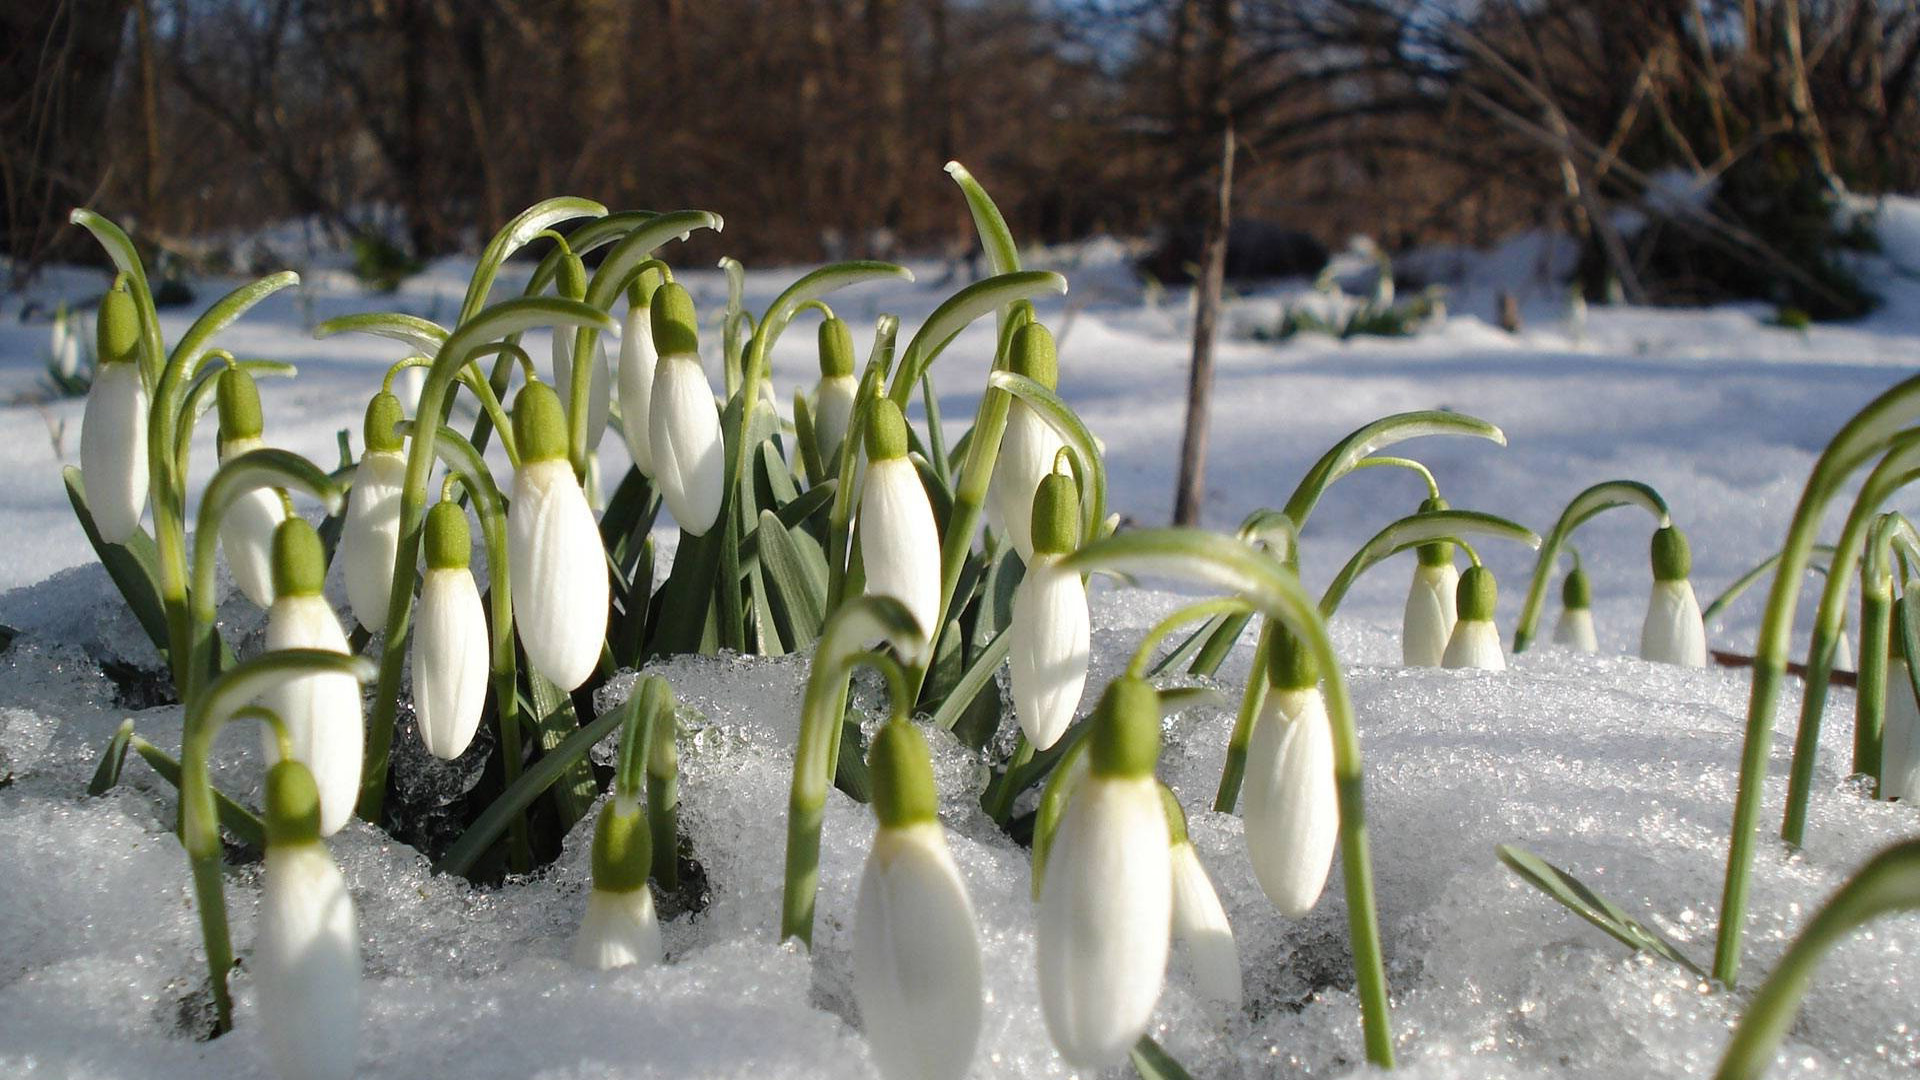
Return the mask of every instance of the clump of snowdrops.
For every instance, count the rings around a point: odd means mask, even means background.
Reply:
[[[676,707],[666,680],[646,675],[620,706],[596,712],[596,692],[617,673],[675,653],[811,654],[791,787],[780,937],[811,943],[824,805],[833,787],[870,804],[878,825],[852,917],[854,991],[878,1067],[889,1077],[959,1077],[971,1069],[986,1003],[976,914],[945,842],[927,741],[935,729],[988,758],[985,812],[1032,845],[1039,996],[1053,1046],[1075,1068],[1132,1061],[1144,1076],[1185,1075],[1145,1033],[1175,948],[1219,1009],[1244,1007],[1234,932],[1186,833],[1186,809],[1156,777],[1162,718],[1207,693],[1171,683],[1176,668],[1210,676],[1255,619],[1258,636],[1213,809],[1243,814],[1248,859],[1278,918],[1299,919],[1319,905],[1338,852],[1366,1056],[1386,1068],[1395,1056],[1365,814],[1359,725],[1326,626],[1359,576],[1402,551],[1417,553],[1402,635],[1407,664],[1499,670],[1506,662],[1494,621],[1497,584],[1473,545],[1495,539],[1541,549],[1512,650],[1529,646],[1547,578],[1574,529],[1608,506],[1641,505],[1656,518],[1644,655],[1673,664],[1706,662],[1686,540],[1650,487],[1612,480],[1576,497],[1549,534],[1447,503],[1425,465],[1380,451],[1412,437],[1454,435],[1505,443],[1496,426],[1447,411],[1404,413],[1368,424],[1325,452],[1279,509],[1258,511],[1232,536],[1187,529],[1114,530],[1099,442],[1058,394],[1058,348],[1031,301],[1067,288],[1059,274],[1024,270],[998,209],[963,168],[952,166],[995,273],[946,299],[901,348],[896,317],[878,318],[863,366],[828,293],[909,272],[886,262],[843,262],[805,274],[758,315],[745,309],[739,263],[719,320],[720,393],[707,380],[701,314],[661,253],[696,229],[721,229],[711,212],[615,213],[582,198],[549,199],[520,214],[487,245],[452,327],[400,313],[346,316],[317,329],[390,338],[397,355],[358,419],[362,449],[331,470],[272,447],[255,380],[293,369],[216,348],[219,331],[296,277],[275,274],[222,298],[166,350],[141,262],[117,226],[76,210],[120,269],[97,317],[97,361],[70,497],[91,541],[162,656],[186,714],[178,761],[124,725],[92,787],[112,786],[130,749],[178,787],[218,1033],[232,1025],[222,835],[266,853],[261,912],[253,946],[266,1048],[282,1075],[351,1076],[357,1043],[359,948],[354,907],[325,841],[353,818],[403,831],[387,800],[403,710],[431,755],[460,758],[487,726],[498,784],[435,865],[480,881],[537,867],[593,809],[592,886],[571,957],[592,969],[662,962],[655,894],[680,888]],[[1401,468],[1423,481],[1423,498],[1351,555],[1318,598],[1301,586],[1299,534],[1328,488],[1359,468]],[[1219,595],[1180,607],[1144,636],[1118,679],[1090,688],[1089,574],[1180,578]],[[1840,549],[1867,547],[1866,670],[1913,636],[1889,595],[1892,564],[1920,558],[1911,527],[1885,516],[1851,529]],[[932,366],[964,327],[991,314],[997,327],[991,375],[970,429],[947,446]],[[1691,965],[1669,943],[1539,859],[1510,848],[1502,854],[1523,876],[1627,943]],[[268,770],[261,812],[213,788],[208,759],[219,730],[236,718],[260,724]],[[1912,884],[1914,854],[1894,851],[1872,866],[1781,969],[1802,981],[1822,942],[1890,902],[1875,873]],[[770,384],[770,350],[796,319],[817,317],[820,376],[783,414]],[[237,658],[215,620],[222,560],[246,600],[267,612],[264,650]],[[220,460],[187,531],[188,454],[198,420],[214,411]],[[1903,763],[1916,755],[1892,717],[1914,714],[1906,664],[1869,759]],[[885,680],[890,714],[868,739],[848,688],[859,666]],[[598,444],[616,426],[635,464],[598,506]],[[519,297],[491,300],[506,259],[538,238],[549,242]],[[1754,699],[1764,713],[1785,637],[1771,607]],[[1798,994],[1783,990],[1737,1053],[1759,1054]],[[681,532],[676,555],[658,588],[653,535],[663,509]],[[331,561],[344,564],[347,620],[321,594]],[[1810,541],[1797,521],[1779,575],[1796,581]],[[587,751],[618,733],[617,767],[596,774]],[[546,366],[520,340],[541,326],[554,331]],[[402,402],[396,380],[424,369],[417,402]],[[1587,608],[1585,575],[1564,588],[1570,610]],[[479,415],[467,431],[453,425],[462,394]],[[1563,638],[1591,649],[1591,613]],[[486,456],[494,442],[510,471],[498,477]],[[473,572],[476,523],[487,573]]]

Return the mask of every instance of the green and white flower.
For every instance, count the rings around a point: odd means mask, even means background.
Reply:
[[[703,536],[716,522],[724,492],[725,452],[717,404],[698,354],[695,307],[684,287],[669,282],[656,290],[651,307],[653,341],[659,355],[650,399],[648,432],[655,482],[676,523],[691,536]]]
[[[1642,659],[1696,668],[1706,667],[1707,655],[1704,625],[1700,608],[1689,578],[1691,563],[1689,543],[1677,527],[1667,526],[1656,531],[1651,544],[1654,582],[1641,638]]]
[[[353,814],[362,773],[364,733],[359,685],[351,675],[335,673],[300,676],[280,684],[267,694],[263,702],[282,719],[295,760],[308,768],[319,793],[319,835],[330,836],[343,827]],[[316,531],[298,516],[285,519],[274,532],[272,562],[275,599],[268,611],[265,641],[267,650],[316,649],[348,654],[348,644],[337,616],[320,591],[325,574],[324,551]],[[279,743],[269,729],[262,742],[269,760],[279,760]]]
[[[1497,584],[1490,569],[1476,564],[1461,575],[1456,595],[1457,620],[1442,661],[1444,668],[1474,668],[1486,670],[1504,670],[1506,665],[1501,641],[1493,621],[1497,597]]]
[[[1442,541],[1420,545],[1417,550],[1417,561],[1403,616],[1403,665],[1434,667],[1441,664],[1456,622],[1456,594],[1459,576],[1453,564],[1453,543]],[[1422,502],[1421,512],[1448,509],[1446,500],[1435,497]]]
[[[1583,568],[1577,565],[1568,572],[1561,591],[1563,607],[1553,635],[1553,642],[1579,652],[1594,653],[1598,651],[1597,637],[1591,609],[1591,591],[1587,576]]]
[[[259,607],[270,608],[275,600],[273,553],[277,527],[288,518],[284,499],[276,489],[256,488],[245,493],[231,505],[221,522],[219,536],[221,550],[237,586],[246,597]],[[263,420],[257,389],[251,376],[240,367],[230,367],[220,374],[216,392],[219,422],[219,456],[222,463],[262,447]]]
[[[1283,915],[1297,920],[1312,910],[1324,889],[1338,836],[1339,808],[1335,781],[1333,735],[1316,665],[1307,649],[1285,629],[1275,628],[1268,692],[1250,738],[1243,792],[1244,835],[1250,860],[1263,892]]]
[[[349,605],[356,620],[370,631],[385,630],[399,537],[402,497],[405,485],[406,462],[403,440],[394,429],[404,419],[398,397],[383,391],[368,402],[364,428],[366,450],[356,468],[336,555],[342,565]]]
[[[617,381],[622,412],[623,436],[634,464],[644,476],[654,476],[649,427],[652,394],[658,360],[651,327],[651,299],[658,282],[656,276],[650,272],[645,274],[630,292],[629,308],[623,322]]]
[[[472,741],[484,707],[490,665],[488,628],[479,593],[469,566],[471,540],[466,515],[457,502],[443,499],[428,512],[424,534],[427,569],[421,578],[420,597],[412,645],[412,673],[415,711],[423,744],[436,756],[449,761],[461,755]]]
[[[598,662],[606,633],[610,594],[604,550],[596,521],[567,458],[566,422],[559,397],[550,386],[533,382],[522,389],[514,401],[513,423],[522,460],[513,483],[507,523],[511,597],[521,641],[534,670],[564,690],[570,691],[585,682]]]
[[[1016,716],[1029,742],[1038,751],[1051,747],[1069,726],[1083,694],[1090,658],[1090,619],[1085,585],[1078,572],[1060,569],[1058,562],[1075,548],[1080,528],[1080,505],[1072,478],[1055,474],[1042,479],[1034,493],[1029,517],[1032,531],[1028,569],[1015,594],[1009,640],[1009,677]]]
[[[1160,786],[1171,840],[1170,855],[1173,888],[1172,935],[1185,951],[1195,985],[1204,997],[1236,1012],[1243,1002],[1243,983],[1237,945],[1220,899],[1188,836],[1184,814],[1170,789]]]
[[[133,301],[123,285],[117,285],[102,298],[97,323],[97,363],[85,406],[80,443],[81,466],[90,511],[103,540],[122,544],[138,531],[149,491],[148,430],[149,399],[140,374],[138,318]]]
[[[847,324],[838,318],[828,318],[821,323],[818,334],[820,376],[815,390],[813,416],[816,443],[822,464],[828,464],[843,443],[850,424],[858,389],[858,381],[854,373],[854,356],[852,335]]]
[[[647,966],[661,962],[663,946],[652,894],[647,880],[652,861],[652,842],[647,818],[637,800],[616,793],[605,801],[596,824],[592,852],[592,887],[589,893],[587,909],[574,940],[571,959],[581,967],[602,971],[629,966]]]
[[[874,400],[866,421],[865,441],[868,463],[860,495],[859,534],[868,595],[893,597],[905,606],[921,628],[932,628],[938,621],[941,588],[940,539],[926,492],[916,467],[907,457],[907,427],[899,407],[888,398]],[[914,664],[925,663],[929,647],[923,639],[918,654],[904,658]]]
[[[1030,563],[1034,552],[1031,519],[1034,492],[1044,477],[1053,473],[1064,442],[1052,425],[1023,399],[1016,397],[1009,406],[1005,429],[989,490],[988,509],[992,520],[1003,531],[1023,560]],[[1010,343],[1009,366],[1012,372],[1032,379],[1050,391],[1056,389],[1058,378],[1057,355],[1052,334],[1039,323],[1028,323],[1016,330]]]

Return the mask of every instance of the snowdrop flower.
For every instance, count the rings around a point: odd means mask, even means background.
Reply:
[[[50,329],[48,368],[61,380],[73,380],[77,374],[79,365],[79,342],[76,328],[77,320],[63,302],[57,307]]]
[[[261,608],[270,608],[275,599],[273,556],[275,531],[287,517],[285,501],[276,489],[254,488],[233,501],[222,520],[219,535],[220,547],[236,584],[249,600]],[[221,372],[216,391],[219,422],[219,457],[222,462],[262,447],[263,421],[257,389],[251,375],[236,366]]]
[[[1409,666],[1439,667],[1456,621],[1456,596],[1458,573],[1453,564],[1453,544],[1443,541],[1418,546],[1415,571],[1403,613],[1403,665]],[[1448,509],[1447,501],[1435,497],[1422,502],[1421,513]]]
[[[361,778],[364,735],[359,685],[350,674],[334,673],[308,675],[287,681],[265,695],[264,703],[282,718],[295,759],[310,770],[318,791],[320,835],[330,836],[344,826],[353,813]],[[324,552],[316,531],[303,519],[296,516],[285,519],[274,531],[272,565],[275,600],[267,612],[266,650],[316,649],[348,653],[347,641],[332,607],[320,593],[325,574]],[[278,742],[269,728],[262,742],[269,761],[279,761]]]
[[[1022,399],[1015,398],[1009,406],[1006,426],[988,494],[988,509],[1025,563],[1033,560],[1031,516],[1034,491],[1042,479],[1052,473],[1064,442],[1051,425]],[[1016,330],[1010,344],[1009,367],[1015,373],[1032,379],[1051,390],[1057,386],[1057,356],[1053,336],[1039,323],[1029,323]]]
[[[868,462],[860,496],[859,515],[860,541],[868,594],[890,596],[902,602],[926,633],[917,655],[902,658],[918,666],[927,660],[939,615],[941,581],[940,540],[926,492],[915,465],[907,458],[907,427],[898,405],[883,396],[871,404],[865,427],[865,446]]]
[[[1055,474],[1042,479],[1033,497],[1031,549],[1028,569],[1015,594],[1010,632],[1009,675],[1016,715],[1029,743],[1038,751],[1052,747],[1072,721],[1083,691],[1090,659],[1090,625],[1086,587],[1078,572],[1060,569],[1060,560],[1074,549],[1080,528],[1080,506],[1072,478]]]
[[[649,431],[651,400],[658,358],[651,330],[651,300],[659,279],[652,270],[642,274],[629,293],[629,308],[624,320],[618,367],[618,388],[622,411],[623,436],[634,464],[644,476],[652,477],[654,473]]]
[[[1273,658],[1268,673],[1270,688],[1250,738],[1244,793],[1244,836],[1255,876],[1270,901],[1287,918],[1302,918],[1313,908],[1325,887],[1338,835],[1339,811],[1334,770],[1333,737],[1314,659],[1303,643],[1283,629],[1275,628]]]
[[[342,564],[349,603],[355,619],[371,632],[385,629],[400,529],[400,517],[407,465],[401,437],[393,429],[403,418],[398,397],[383,391],[370,400],[365,416],[364,431],[366,450],[356,468],[336,554]]]
[[[648,821],[637,800],[615,794],[604,803],[596,824],[592,849],[592,883],[586,913],[574,940],[572,959],[577,966],[603,971],[626,966],[659,964],[664,952],[652,895],[647,880],[652,861],[652,846]]]
[[[522,461],[513,483],[507,523],[511,595],[520,637],[533,669],[568,692],[585,682],[598,662],[605,637],[610,598],[605,555],[596,522],[567,458],[566,422],[558,394],[546,384],[530,383],[515,398],[513,420]]]
[[[1672,525],[1656,530],[1651,545],[1654,582],[1641,638],[1641,655],[1643,659],[1695,668],[1706,667],[1706,645],[1703,618],[1689,578],[1691,562],[1689,545],[1683,533]]]
[[[715,523],[724,495],[724,447],[717,406],[698,355],[694,304],[684,288],[672,282],[662,285],[654,294],[651,313],[653,342],[659,354],[649,406],[648,434],[655,482],[676,522],[688,535],[703,536]]]
[[[1143,1033],[1159,998],[1170,948],[1173,894],[1170,836],[1153,771],[1160,751],[1159,694],[1144,680],[1122,677],[1110,683],[1095,711],[1089,736],[1089,775],[1072,793],[1046,862],[1037,923],[1037,961],[1044,1020],[1054,1044],[1069,1066],[1095,1068],[1119,1063]]]
[[[1446,668],[1475,668],[1487,670],[1504,670],[1506,665],[1499,635],[1493,621],[1497,597],[1497,584],[1491,570],[1476,564],[1461,575],[1456,595],[1458,618],[1443,657],[1442,666]]]
[[[1172,922],[1173,936],[1185,950],[1196,987],[1205,997],[1233,1010],[1239,1010],[1244,997],[1237,945],[1219,897],[1188,837],[1184,813],[1170,789],[1161,784],[1160,790],[1171,841],[1170,854],[1173,887]]]
[[[488,627],[475,581],[468,567],[471,543],[466,514],[457,502],[442,499],[428,513],[425,528],[427,570],[422,577],[412,648],[414,702],[422,741],[433,755],[450,761],[463,753],[471,742],[481,718],[490,666]]]
[[[604,348],[604,335],[596,335],[589,379],[586,448],[590,454],[598,448],[609,422],[611,407],[611,385]],[[572,374],[572,351],[575,341],[576,327],[553,327],[551,345],[553,385],[565,400],[571,400]],[[557,293],[570,299],[584,300],[587,286],[585,268],[581,258],[569,251],[564,253],[557,274]]]
[[[268,773],[265,811],[267,838],[261,903],[253,959],[264,1042],[275,1072],[285,1080],[346,1080],[354,1074],[360,1019],[360,955],[355,908],[344,879],[320,841],[321,801],[313,775],[298,760],[276,763]]]
[[[102,539],[110,543],[123,543],[138,531],[148,492],[149,474],[147,422],[150,408],[139,365],[139,326],[134,303],[123,285],[118,285],[103,297],[97,319],[97,362],[86,403],[80,442],[81,467],[89,508]]]
[[[1587,576],[1582,568],[1576,565],[1566,576],[1562,589],[1562,611],[1552,638],[1556,644],[1584,653],[1596,653],[1598,649],[1597,637],[1590,607],[1590,587]]]
[[[835,452],[841,447],[850,423],[859,383],[854,375],[854,357],[852,336],[847,323],[835,317],[821,322],[818,337],[820,375],[815,394],[813,416],[816,443],[822,465],[830,467]]]
[[[879,824],[860,881],[854,929],[854,991],[874,1060],[887,1080],[959,1080],[970,1072],[983,1011],[982,960],[972,903],[942,835],[927,743],[918,729],[904,719],[894,719],[876,735],[869,756],[874,811]]]
[[[1916,702],[1904,646],[1906,616],[1903,603],[1894,603],[1886,678],[1882,744],[1881,797],[1887,799],[1920,800],[1920,703]]]

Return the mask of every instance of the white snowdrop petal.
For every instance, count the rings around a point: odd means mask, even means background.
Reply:
[[[558,458],[525,463],[515,476],[507,526],[512,600],[521,641],[535,670],[561,688],[570,691],[585,681],[597,664],[605,635],[609,593],[605,556],[595,520],[567,462]]]
[[[1030,743],[1039,751],[1051,747],[1071,723],[1082,697],[1090,660],[1090,619],[1085,585],[1077,573],[1058,569],[1059,556],[1043,554],[1035,557],[1015,595],[1009,641],[1009,671],[1011,692],[1019,722]]]
[[[1090,776],[1070,800],[1049,853],[1036,930],[1040,993],[1047,1030],[1062,1057],[1074,1067],[1093,1068],[1119,1063],[1144,1031],[1161,992],[1170,947],[1172,891],[1169,839],[1161,800],[1152,777],[1122,778]]]
[[[1242,798],[1245,842],[1255,875],[1267,897],[1284,916],[1298,919],[1308,914],[1324,890],[1338,836],[1339,816],[1331,727],[1323,698],[1317,687],[1301,690],[1272,690],[1264,704],[1250,740]]]
[[[607,970],[634,965],[645,966],[659,963],[663,956],[662,940],[650,888],[644,887],[626,892],[590,889],[587,909],[575,938],[571,956],[576,965],[593,970]]]
[[[644,476],[654,476],[649,430],[651,401],[658,357],[653,341],[650,325],[650,307],[632,307],[624,318],[618,369],[618,390],[622,411],[623,436],[633,462]]]
[[[364,730],[360,686],[350,674],[330,673],[304,676],[284,682],[264,697],[263,702],[277,713],[286,725],[295,758],[306,764],[313,775],[320,798],[320,826],[323,837],[337,832],[351,817],[358,797],[363,763]],[[322,596],[282,596],[269,608],[265,644],[268,651],[301,648],[347,653],[347,641],[335,613]],[[278,761],[278,743],[271,728],[263,727],[263,745],[269,762]]]
[[[1503,648],[1497,629],[1491,621],[1462,619],[1456,623],[1442,659],[1442,667],[1452,669],[1466,668],[1499,671],[1506,668]]]
[[[607,428],[611,410],[611,385],[604,348],[605,334],[595,336],[595,358],[589,380],[588,421],[586,445],[589,452],[597,450]],[[572,370],[571,355],[575,329],[571,327],[556,328],[553,334],[553,384],[564,403],[570,400]]]
[[[147,498],[149,477],[147,425],[148,402],[136,362],[110,362],[99,366],[85,404],[80,442],[81,470],[90,509],[102,538],[111,544],[125,542],[138,528]]]
[[[399,537],[401,507],[405,484],[406,460],[400,452],[370,451],[364,455],[356,469],[341,530],[336,561],[341,562],[350,606],[356,620],[370,631],[384,630],[388,613],[392,577]]]
[[[1403,613],[1403,665],[1433,667],[1440,665],[1456,621],[1456,594],[1459,573],[1453,565],[1437,566],[1417,564]]]
[[[471,743],[482,715],[490,666],[488,629],[478,590],[470,571],[465,568],[429,569],[423,576],[412,646],[412,674],[415,709],[422,741],[429,751],[446,761],[459,757]]]
[[[259,1026],[275,1072],[285,1080],[345,1080],[354,1075],[360,1020],[360,950],[354,906],[347,885],[322,844],[312,843],[270,846],[265,856],[264,881],[252,962],[258,988]]]
[[[663,357],[658,361],[651,401],[648,433],[657,486],[676,523],[691,535],[702,536],[716,521],[724,490],[724,448],[717,409],[710,386],[697,357],[685,355]]]
[[[1584,653],[1598,653],[1597,636],[1591,610],[1587,608],[1563,608],[1553,635],[1554,643]]]
[[[844,440],[849,427],[858,387],[858,380],[852,375],[821,377],[816,390],[813,420],[823,465],[827,464]]]
[[[859,527],[867,594],[895,597],[910,611],[928,640],[935,635],[940,593],[940,542],[932,511],[917,470],[906,457],[872,461],[868,465],[860,500]],[[925,660],[925,645],[916,661]]]
[[[989,487],[988,506],[992,521],[1001,528],[1023,560],[1031,562],[1033,554],[1031,527],[1032,502],[1039,482],[1053,471],[1056,455],[1065,444],[1053,427],[1023,401],[1015,400],[1009,407],[1006,428]]]
[[[263,609],[271,606],[275,599],[271,569],[273,533],[286,516],[284,501],[274,489],[256,488],[240,496],[229,506],[220,526],[219,537],[220,549],[238,588],[252,602]],[[264,444],[257,438],[234,440],[223,457],[230,458],[259,448]]]
[[[1707,659],[1704,625],[1700,609],[1690,581],[1654,581],[1641,640],[1641,655],[1643,659],[1695,668],[1705,668]]]
[[[1890,659],[1887,666],[1882,745],[1882,797],[1920,801],[1920,704],[1916,704],[1906,661],[1896,657]]]
[[[853,945],[854,987],[865,1032],[881,1074],[889,1080],[958,1080],[969,1072],[978,1038],[983,1006],[981,953],[972,905],[936,822],[901,829],[879,828],[859,885]]]
[[[1243,1001],[1242,976],[1236,942],[1219,897],[1191,842],[1173,845],[1171,856],[1173,891],[1173,935],[1185,951],[1196,987],[1208,998],[1236,1011]]]

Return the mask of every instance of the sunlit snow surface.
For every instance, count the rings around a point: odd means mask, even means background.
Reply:
[[[1430,1078],[1696,1076],[1712,1072],[1743,998],[1710,992],[1670,965],[1632,955],[1507,873],[1493,847],[1516,842],[1576,874],[1707,962],[1711,956],[1746,695],[1746,676],[1536,650],[1503,674],[1399,670],[1396,630],[1411,563],[1404,555],[1359,582],[1334,626],[1361,722],[1370,828],[1399,1055],[1406,1074]],[[683,704],[683,823],[712,888],[709,908],[665,923],[669,965],[642,972],[586,974],[565,961],[586,898],[588,826],[577,829],[558,865],[487,892],[432,875],[417,853],[356,822],[330,842],[358,899],[366,968],[361,1074],[370,1077],[854,1077],[872,1075],[851,991],[850,922],[871,816],[836,792],[827,807],[814,957],[776,943],[788,780],[805,660],[689,659],[661,666]],[[1759,308],[1671,312],[1596,307],[1577,336],[1545,288],[1530,295],[1527,333],[1513,338],[1488,326],[1500,274],[1551,259],[1525,246],[1460,266],[1451,322],[1403,342],[1257,344],[1243,334],[1277,319],[1281,293],[1259,293],[1230,307],[1216,407],[1208,523],[1228,528],[1249,508],[1278,504],[1321,449],[1358,424],[1398,409],[1450,406],[1501,423],[1511,446],[1431,439],[1404,448],[1432,465],[1453,504],[1505,514],[1544,531],[1568,496],[1598,480],[1633,477],[1659,486],[1691,535],[1703,600],[1777,544],[1813,456],[1844,418],[1920,358],[1920,284],[1888,276],[1889,307],[1866,323],[1797,334],[1763,327]],[[125,716],[160,747],[177,748],[180,710],[121,705],[101,665],[152,666],[154,656],[69,520],[56,466],[76,448],[77,403],[0,406],[8,465],[0,486],[1,623],[23,631],[0,665],[0,1076],[237,1078],[265,1075],[247,963],[260,868],[235,867],[227,892],[241,964],[236,1033],[204,1043],[204,965],[170,788],[134,759],[119,790],[95,800],[83,794],[102,746]],[[1208,811],[1232,716],[1204,708],[1171,719],[1161,773],[1177,790],[1240,941],[1248,1008],[1226,1017],[1191,991],[1178,948],[1152,1034],[1197,1076],[1340,1076],[1365,1072],[1339,872],[1313,915],[1293,923],[1271,912],[1245,860],[1238,819]],[[1098,248],[1059,260],[1075,284],[1075,309],[1041,308],[1062,335],[1062,390],[1109,445],[1114,508],[1153,524],[1170,505],[1188,319],[1177,304],[1150,305]],[[336,271],[309,272],[310,296],[273,298],[229,331],[228,348],[300,362],[298,381],[262,381],[269,440],[331,463],[336,429],[358,429],[360,405],[396,352],[390,342],[309,339],[309,320],[385,305],[450,318],[466,268],[444,263],[389,299],[363,297]],[[989,999],[975,1076],[1066,1076],[1039,1020],[1026,856],[977,809],[983,765],[937,735],[933,740],[951,848],[980,913]],[[1920,918],[1904,916],[1854,937],[1825,964],[1772,1076],[1907,1076],[1920,1067]],[[1854,698],[1834,690],[1804,854],[1759,844],[1744,973],[1750,992],[1813,910],[1870,852],[1920,831],[1920,808],[1871,802],[1844,779]],[[1616,509],[1581,532],[1604,649],[1630,649],[1646,599],[1646,519]],[[1305,538],[1306,578],[1317,588],[1373,529],[1414,509],[1421,494],[1407,475],[1378,471],[1344,480],[1322,503]],[[1096,589],[1093,689],[1115,673],[1142,631],[1179,600],[1172,592]],[[989,330],[976,326],[938,366],[944,413],[957,431],[974,410]],[[835,307],[858,326],[896,310],[913,326],[954,283],[845,294]],[[261,776],[256,736],[232,732],[216,753],[215,783],[257,806]],[[12,394],[30,386],[45,328],[0,325],[0,382]],[[1531,557],[1489,541],[1481,553],[1500,575],[1502,631],[1509,637]],[[1787,681],[1762,826],[1777,828],[1799,684]],[[811,379],[811,325],[782,339],[774,374],[782,400]],[[1716,647],[1750,648],[1757,594],[1711,630]],[[234,598],[220,612],[242,653],[258,648],[258,614]],[[792,274],[755,271],[748,301],[761,308]],[[719,275],[689,273],[704,312],[723,295]],[[1244,642],[1221,674],[1236,696],[1251,650]],[[74,293],[100,284],[75,270],[54,276]],[[458,789],[463,773],[449,767],[419,781]],[[607,476],[626,467],[618,439],[608,439]],[[211,449],[196,445],[195,486],[209,475]]]

